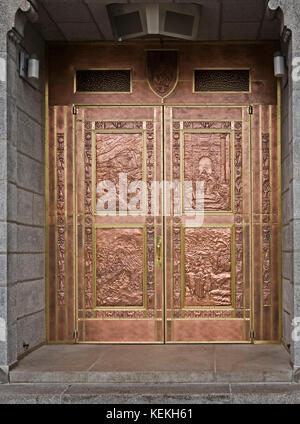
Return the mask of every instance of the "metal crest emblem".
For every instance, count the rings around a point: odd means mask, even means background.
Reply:
[[[147,67],[148,81],[149,85],[153,92],[162,98],[166,97],[174,90],[177,84],[178,78],[178,55],[177,51],[173,50],[149,50],[147,53]]]

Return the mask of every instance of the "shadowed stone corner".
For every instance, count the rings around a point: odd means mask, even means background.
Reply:
[[[0,384],[4,384],[9,382],[8,373],[9,373],[8,368],[9,367],[0,367]]]
[[[299,368],[295,370],[294,373],[294,382],[299,383],[300,383],[300,368]]]

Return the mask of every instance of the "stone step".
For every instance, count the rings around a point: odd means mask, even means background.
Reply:
[[[280,404],[284,403],[291,404],[300,404],[300,384],[292,383],[288,384],[284,383],[221,384],[217,383],[199,384],[77,384],[43,384],[10,384],[0,385],[0,404],[13,404],[17,403],[32,404],[50,403],[55,404],[169,404],[215,404],[242,403],[255,404],[259,403]]]
[[[267,382],[283,382],[288,383],[292,382],[292,372],[288,370],[284,372],[281,370],[269,372],[260,370],[256,372],[237,371],[230,373],[217,373],[201,371],[201,372],[194,371],[178,372],[174,371],[154,372],[137,372],[133,371],[127,372],[109,372],[93,371],[89,372],[81,371],[47,371],[42,372],[40,371],[12,371],[10,374],[10,382],[13,383],[126,383],[214,383],[227,383],[232,382],[241,383],[258,382],[256,383]]]
[[[215,382],[222,383],[271,382],[283,382],[290,383],[293,378],[293,371],[290,365],[288,353],[279,345],[226,345],[210,346],[203,345],[139,346],[60,345],[44,346],[25,357],[19,363],[10,373],[10,382],[15,383],[168,383],[210,383]]]

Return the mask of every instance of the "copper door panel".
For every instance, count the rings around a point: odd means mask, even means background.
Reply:
[[[185,193],[184,181],[193,181],[192,204],[187,208],[183,202],[181,216],[166,217],[166,253],[167,257],[166,276],[166,339],[167,343],[186,342],[207,342],[211,341],[228,342],[249,342],[251,323],[249,275],[250,270],[249,259],[245,254],[245,245],[251,242],[245,234],[250,213],[249,205],[243,205],[243,186],[250,188],[250,174],[244,174],[243,163],[249,156],[249,117],[246,108],[171,107],[166,109],[166,157],[171,159],[166,166],[168,178],[172,181],[180,180]],[[191,220],[191,211],[196,208],[194,191],[196,181],[202,181],[204,185],[203,198],[204,217],[201,223]],[[248,266],[244,267],[245,261],[248,261]],[[195,211],[199,215],[202,211]]]
[[[78,318],[79,342],[127,342],[136,343],[140,342],[159,343],[163,342],[162,277],[162,268],[158,266],[155,256],[155,238],[161,234],[161,219],[151,216],[145,189],[137,203],[137,210],[130,215],[126,214],[127,204],[134,201],[132,193],[126,194],[125,198],[120,196],[115,202],[108,196],[107,204],[100,205],[103,193],[98,189],[101,182],[109,180],[114,186],[117,194],[121,194],[122,184],[119,180],[120,173],[126,174],[128,187],[135,181],[144,181],[148,189],[155,178],[160,180],[161,130],[161,108],[107,107],[79,107],[76,118],[77,229],[78,233]]]
[[[70,107],[56,106],[49,109],[49,136],[47,156],[47,181],[49,192],[47,208],[48,220],[47,254],[48,341],[54,343],[77,342],[129,342],[160,343],[164,341],[163,322],[163,286],[162,269],[156,258],[155,241],[161,234],[162,221],[160,215],[152,217],[150,213],[150,203],[146,196],[147,191],[143,188],[143,194],[136,204],[138,209],[129,216],[125,213],[126,201],[130,204],[136,202],[132,193],[111,206],[110,211],[116,214],[106,215],[99,207],[100,197],[98,187],[102,180],[110,180],[120,192],[118,174],[126,173],[128,186],[135,181],[144,181],[148,190],[153,180],[161,181],[161,155],[161,107],[78,107],[76,117]]]
[[[166,343],[195,342],[271,342],[280,340],[280,328],[279,303],[280,283],[279,278],[280,266],[279,195],[279,167],[277,133],[277,106],[255,106],[253,115],[249,114],[248,107],[178,107],[166,107],[165,114],[165,159],[166,180],[181,181],[182,192],[190,191],[192,201],[186,206],[183,201],[181,215],[165,217],[166,267]],[[204,185],[203,200],[203,223],[198,224],[192,213],[195,209],[195,181],[202,181]],[[193,181],[193,186],[183,186],[183,181]],[[194,212],[200,216],[201,211]]]

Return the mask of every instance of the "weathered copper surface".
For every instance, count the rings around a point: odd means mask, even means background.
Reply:
[[[222,44],[180,42],[164,41],[163,47],[159,42],[149,41],[143,43],[79,44],[53,44],[48,46],[49,78],[50,91],[49,100],[51,105],[76,104],[98,104],[131,105],[159,104],[162,96],[164,104],[235,104],[239,105],[260,104],[268,105],[277,103],[276,88],[276,80],[273,69],[273,54],[279,47],[277,42],[240,44],[236,43]],[[74,91],[74,74],[76,69],[132,69],[132,93],[82,93]],[[251,86],[249,92],[193,92],[194,69],[230,69],[250,69],[251,77]],[[166,50],[162,55],[168,54],[167,71],[158,72],[149,75],[147,68],[147,55],[149,51]],[[178,59],[178,79],[175,89],[170,92],[173,87],[176,70],[169,65],[174,62],[168,57],[176,52]],[[155,88],[151,89],[148,82],[156,80],[155,87],[161,90],[159,95]],[[153,66],[154,72],[158,67],[159,61],[155,60]]]
[[[187,343],[200,342],[241,342],[245,341],[243,334],[246,333],[244,324],[242,320],[232,320],[228,321],[224,320],[210,320],[206,319],[196,320],[174,320],[172,323],[171,330],[174,340]]]
[[[49,47],[49,136],[47,149],[48,201],[47,273],[48,287],[48,340],[52,342],[69,342],[74,340],[74,329],[78,330],[78,342],[170,343],[185,342],[222,342],[279,341],[281,332],[280,289],[280,162],[278,141],[276,81],[273,77],[272,58],[276,44],[251,44],[205,45],[167,42],[163,47],[151,42],[143,44],[81,45],[59,45]],[[114,216],[105,215],[99,207],[98,184],[105,179],[113,181],[119,194],[119,173],[126,173],[128,186],[133,180],[144,180],[148,189],[147,205],[137,202],[145,214],[125,215],[126,206],[118,202],[110,210],[117,212]],[[132,93],[80,93],[74,91],[74,70],[83,68],[132,69]],[[193,70],[199,68],[236,68],[250,68],[251,86],[249,92],[217,93],[193,92]],[[163,217],[160,204],[157,217],[151,216],[151,181],[192,181],[192,204],[183,206],[183,215]],[[204,182],[204,226],[192,225],[190,213],[195,207],[195,181]],[[157,237],[162,237],[162,268],[158,261]],[[77,115],[73,116],[72,107],[64,105],[77,104]],[[248,104],[253,104],[253,116],[248,113]],[[127,200],[134,200],[134,193],[128,193]]]

